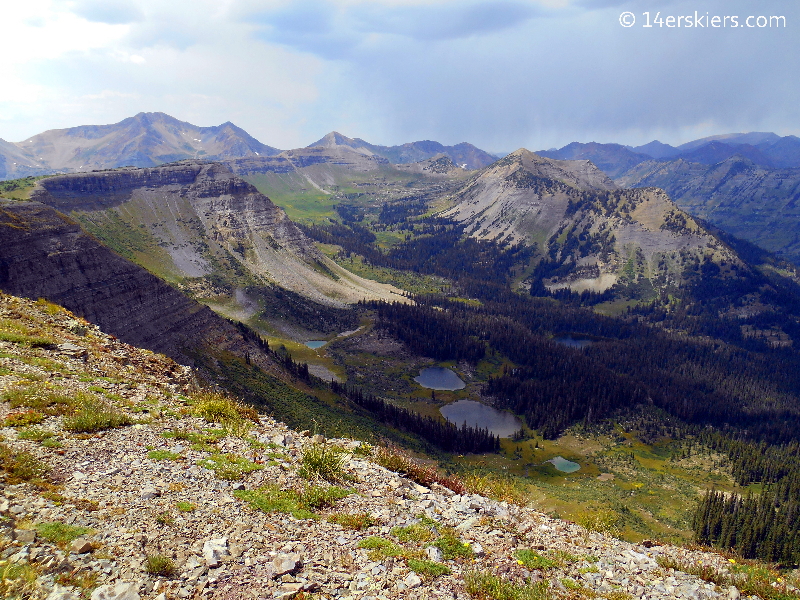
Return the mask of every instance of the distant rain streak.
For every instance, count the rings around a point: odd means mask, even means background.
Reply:
[[[675,28],[695,28],[699,29],[726,28],[730,29],[739,28],[786,28],[786,16],[754,16],[740,17],[736,15],[721,16],[717,15],[711,16],[710,13],[702,14],[695,11],[694,15],[677,15],[662,16],[660,11],[655,14],[655,17],[651,19],[651,12],[642,12],[642,28],[660,27]],[[629,10],[620,14],[619,21],[620,25],[626,28],[633,27],[636,23],[636,15]]]

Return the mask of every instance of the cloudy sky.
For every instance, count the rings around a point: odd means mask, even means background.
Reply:
[[[450,145],[466,140],[490,151],[560,147],[574,140],[639,144],[655,139],[674,144],[720,133],[758,130],[800,136],[800,2],[721,0],[405,0],[193,0],[185,2],[166,0],[0,0],[4,25],[0,45],[0,138],[16,142],[47,129],[116,122],[142,111],[161,111],[203,127],[231,120],[264,143],[283,149],[308,145],[332,130],[385,145],[430,138]],[[625,28],[620,21],[623,13],[632,12],[633,25]]]

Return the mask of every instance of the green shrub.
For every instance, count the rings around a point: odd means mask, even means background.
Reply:
[[[449,528],[443,528],[441,536],[432,545],[440,550],[443,559],[448,560],[459,558],[471,558],[473,553],[471,547],[467,544],[462,542],[455,531]]]
[[[0,444],[0,468],[9,475],[7,482],[12,484],[24,481],[34,481],[41,480],[49,472],[49,467],[44,463],[38,460],[33,454],[24,451],[16,452],[11,448],[3,444]]]
[[[132,419],[123,413],[95,397],[83,394],[78,400],[77,410],[75,414],[64,419],[64,429],[78,433],[91,433],[126,426],[132,424]]]
[[[401,547],[384,538],[374,536],[370,536],[359,541],[358,547],[370,550],[369,557],[371,560],[376,561],[391,557],[399,557],[405,555],[405,550]]]
[[[527,549],[520,549],[515,552],[516,559],[528,569],[537,570],[545,570],[553,568],[557,566],[557,562],[549,558],[545,557],[534,551]]]
[[[417,574],[423,575],[429,578],[434,578],[439,576],[451,574],[451,570],[446,566],[442,564],[426,560],[421,560],[410,558],[407,561],[408,567]]]
[[[4,425],[8,427],[27,427],[31,425],[35,425],[40,423],[45,419],[44,415],[35,410],[31,409],[27,411],[12,413],[7,416],[5,420]]]
[[[169,577],[175,573],[175,565],[171,559],[160,554],[148,555],[146,559],[145,569],[149,574],[158,576]]]
[[[620,515],[614,511],[609,509],[599,509],[591,511],[583,511],[578,514],[576,518],[576,522],[587,530],[597,532],[607,536],[618,537],[621,535],[620,525],[621,521]]]
[[[302,504],[313,510],[317,510],[335,505],[336,501],[352,494],[353,490],[333,486],[325,488],[316,486],[310,486],[299,492],[299,497]]]
[[[39,537],[57,545],[63,548],[81,536],[93,534],[93,530],[89,528],[75,526],[60,522],[44,522],[36,525],[36,530]]]
[[[197,464],[205,468],[212,470],[217,478],[230,481],[242,479],[243,474],[263,469],[264,467],[243,457],[240,457],[234,454],[215,454],[208,458],[199,460]]]
[[[259,423],[258,413],[255,409],[218,392],[205,391],[192,396],[195,413],[210,423],[220,423],[228,433],[238,436],[244,436],[251,427],[252,423]]]
[[[192,512],[196,509],[196,505],[192,503],[183,501],[180,501],[175,504],[177,510],[181,512]]]
[[[415,524],[404,527],[393,527],[390,533],[404,543],[411,542],[426,542],[432,540],[434,537],[434,532],[428,527],[421,524]]]
[[[476,570],[465,572],[464,577],[466,591],[472,596],[484,600],[550,600],[554,597],[549,590],[549,583],[544,580],[533,584],[523,585],[515,584],[489,573],[481,572]]]
[[[254,490],[239,490],[234,492],[234,496],[249,503],[252,507],[267,513],[278,512],[290,514],[297,519],[316,519],[320,517],[312,511],[323,507],[333,505],[337,499],[344,497],[352,493],[352,490],[345,490],[341,488],[332,487],[325,489],[310,487],[300,491],[294,490],[281,490],[278,486],[270,485]]]
[[[333,483],[341,481],[347,478],[343,470],[346,455],[340,447],[324,444],[314,444],[304,449],[301,460],[301,466],[297,474],[307,479],[321,479]]]
[[[165,450],[153,450],[148,452],[148,458],[156,461],[169,460],[174,461],[180,459],[180,454]]]
[[[23,407],[35,410],[45,415],[54,416],[68,414],[74,409],[75,399],[63,390],[49,388],[43,385],[27,385],[11,388],[2,395],[3,400],[9,402],[11,409]]]
[[[35,428],[30,429],[20,430],[17,435],[19,440],[32,440],[40,443],[55,436],[53,432],[46,430]]]
[[[33,598],[38,587],[38,573],[35,566],[27,562],[13,563],[9,561],[0,561],[0,597],[12,599],[15,598]]]

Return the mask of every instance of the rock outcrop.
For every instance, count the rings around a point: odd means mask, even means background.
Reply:
[[[740,263],[733,252],[679,209],[661,189],[620,190],[610,178],[588,160],[558,160],[541,157],[522,148],[477,173],[449,196],[449,206],[441,215],[465,224],[473,237],[534,245],[551,265],[550,270],[558,275],[544,282],[551,289],[567,287],[579,293],[585,290],[601,292],[624,280],[632,284],[640,278],[649,279],[654,288],[681,285],[683,270],[698,258]]]
[[[278,206],[249,183],[238,177],[222,164],[196,161],[185,161],[161,167],[117,170],[58,176],[41,180],[30,197],[71,215],[106,243],[125,252],[126,257],[146,266],[165,279],[177,282],[213,274],[228,280],[241,279],[236,272],[248,273],[256,283],[267,285],[275,284],[325,304],[339,306],[365,299],[400,299],[396,289],[354,276],[323,255]]]
[[[42,297],[65,307],[129,343],[168,355],[185,364],[192,364],[191,351],[207,347],[225,348],[241,355],[250,347],[235,328],[208,308],[192,300],[151,273],[114,253],[83,231],[78,223],[55,210],[38,202],[0,201],[0,289],[8,293],[35,299]]]

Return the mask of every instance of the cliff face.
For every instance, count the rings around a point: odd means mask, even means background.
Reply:
[[[141,169],[126,169],[59,176],[41,180],[30,197],[70,215],[106,244],[164,279],[181,284],[191,279],[209,276],[226,281],[231,288],[275,284],[323,303],[339,306],[363,299],[397,298],[387,286],[361,279],[345,271],[318,251],[316,247],[287,216],[285,212],[249,183],[238,177],[222,164],[193,161],[186,161],[165,166]],[[233,293],[229,302],[237,302]]]
[[[5,292],[36,299],[43,297],[65,307],[129,343],[163,353],[185,364],[193,364],[190,352],[207,346],[230,351],[242,355],[249,346],[235,328],[204,306],[187,297],[144,269],[117,255],[86,234],[75,221],[38,202],[17,202],[1,201],[0,206],[0,288]]]

